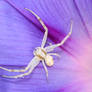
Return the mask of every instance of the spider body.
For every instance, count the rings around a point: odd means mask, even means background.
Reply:
[[[54,62],[53,57],[47,54],[45,58],[45,62],[47,66],[53,66],[54,64]]]
[[[35,56],[37,56],[40,60],[44,60],[47,66],[52,66],[54,64],[53,59],[53,58],[51,55],[47,54],[46,50],[45,52],[45,48],[43,48],[37,47],[34,52],[33,52]]]
[[[35,47],[34,53],[33,51],[34,56],[38,56],[40,59],[44,60],[47,54],[45,50],[44,49],[44,48],[37,47],[36,49]]]
[[[12,78],[16,78],[23,77],[30,74],[40,62],[41,61],[45,70],[47,78],[48,78],[48,71],[46,65],[49,66],[53,66],[54,62],[52,55],[54,55],[58,56],[58,54],[54,53],[49,53],[52,51],[57,47],[58,47],[64,44],[65,42],[70,36],[72,32],[72,20],[71,23],[70,31],[60,43],[52,45],[45,47],[46,42],[48,33],[48,29],[38,15],[37,15],[32,11],[26,8],[25,9],[31,12],[39,21],[43,27],[45,31],[45,32],[42,42],[41,47],[34,48],[36,49],[33,51],[34,57],[33,58],[29,63],[24,69],[18,69],[20,70],[16,69],[8,69],[0,66],[0,68],[9,72],[23,72],[23,74],[12,76],[2,75],[3,77]]]

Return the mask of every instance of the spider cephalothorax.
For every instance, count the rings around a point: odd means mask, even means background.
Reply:
[[[47,28],[43,22],[40,18],[39,16],[38,16],[32,11],[26,8],[25,9],[31,12],[39,21],[43,27],[45,31],[45,32],[42,42],[41,47],[37,47],[34,51],[33,53],[34,55],[33,59],[31,60],[27,66],[28,67],[26,67],[23,69],[18,69],[20,70],[16,69],[9,69],[2,67],[0,67],[1,69],[11,72],[25,72],[23,74],[12,76],[3,75],[3,77],[12,78],[16,78],[23,77],[30,74],[34,69],[40,62],[41,60],[43,65],[43,66],[46,72],[46,75],[48,79],[48,71],[46,65],[48,66],[52,66],[54,63],[54,61],[52,55],[56,55],[57,57],[57,54],[55,53],[51,53],[51,50],[52,52],[55,48],[60,46],[64,44],[65,42],[70,36],[72,32],[72,20],[71,23],[70,31],[66,36],[60,43],[52,45],[45,47],[44,47],[46,43],[48,33],[48,29]]]
[[[38,47],[34,50],[33,54],[34,52],[34,55],[38,57],[39,59],[44,60],[47,66],[52,66],[54,64],[53,57],[51,55],[47,54],[47,53],[44,48]]]
[[[40,48],[42,47],[37,47],[37,49],[36,47],[33,53],[33,54],[43,60],[44,60],[47,54],[45,50],[46,49]]]

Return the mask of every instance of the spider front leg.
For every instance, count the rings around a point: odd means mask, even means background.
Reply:
[[[67,39],[69,38],[72,33],[72,29],[73,21],[71,21],[70,31],[66,36],[60,43],[53,45],[45,47],[46,52],[49,52],[54,50],[55,48],[60,46],[64,44]]]
[[[28,70],[28,67],[27,67],[24,69],[19,69],[21,70],[15,69],[9,69],[2,67],[0,67],[0,69],[2,69],[9,72],[24,72]]]
[[[0,66],[0,69],[2,69],[9,72],[25,72],[30,68],[31,64],[31,62],[27,65],[28,66],[23,69],[8,69]]]
[[[56,53],[48,53],[48,55],[54,55],[60,57],[60,55]]]
[[[30,74],[31,73],[33,69],[31,69],[26,73],[22,74],[13,76],[2,75],[3,77],[12,78],[20,78]]]
[[[8,69],[0,66],[0,69],[2,69],[9,72],[26,72],[30,67],[31,62],[27,65],[28,66],[23,69]]]
[[[42,63],[46,73],[46,77],[48,81],[48,71],[44,61],[42,59]]]
[[[42,41],[41,48],[43,48],[45,46],[47,38],[48,33],[48,29],[44,23],[39,16],[32,11],[26,8],[25,9],[29,11],[36,17],[43,27],[45,31],[45,33]]]
[[[27,67],[29,70],[29,71],[23,74],[18,75],[14,76],[1,75],[4,77],[11,78],[16,78],[23,77],[31,73],[35,67],[39,64],[40,60],[38,57],[34,57],[32,60],[32,62],[31,60]]]

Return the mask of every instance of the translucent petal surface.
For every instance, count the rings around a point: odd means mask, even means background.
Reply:
[[[55,52],[59,53],[61,57],[60,58],[56,57],[54,57],[54,61],[55,63],[53,67],[48,67],[49,73],[49,83],[47,83],[44,69],[43,68],[42,64],[38,65],[31,75],[28,76],[23,79],[12,79],[0,78],[0,91],[3,92],[56,92],[92,92],[91,82],[92,82],[91,78],[92,76],[92,67],[91,69],[92,61],[92,48],[91,50],[92,44],[92,35],[91,28],[92,20],[91,22],[92,16],[92,11],[91,0],[60,0],[42,0],[38,1],[30,0],[1,0],[0,3],[0,12],[1,10],[0,17],[0,48],[0,64],[3,65],[8,68],[21,68],[28,64],[28,62],[32,59],[33,55],[33,51],[35,47],[40,46],[43,35],[43,31],[42,27],[36,19],[27,11],[23,8],[28,8],[38,14],[42,19],[45,23],[49,30],[49,40],[55,43],[60,42],[69,31],[70,20],[72,19],[74,23],[73,28],[73,32],[70,39],[61,47],[60,48],[56,48]],[[11,73],[5,72],[0,70],[2,75],[3,74],[11,75]],[[14,75],[20,73],[13,73]]]

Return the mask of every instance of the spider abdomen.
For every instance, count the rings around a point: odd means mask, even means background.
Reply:
[[[47,54],[45,58],[45,62],[47,66],[52,66],[54,63],[53,57]]]

